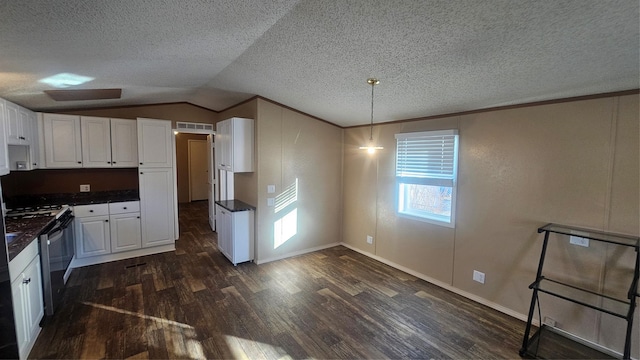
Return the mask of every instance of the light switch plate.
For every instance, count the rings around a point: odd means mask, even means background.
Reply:
[[[275,185],[268,185],[267,188],[267,193],[275,193]]]
[[[267,198],[267,206],[272,207],[274,206],[275,200],[274,198]]]
[[[80,192],[90,192],[90,185],[88,184],[82,184],[84,185],[80,185]]]
[[[475,270],[473,272],[473,280],[480,283],[484,284],[485,282],[485,274],[482,272]]]
[[[570,236],[570,244],[572,244],[585,247],[589,247],[589,239],[576,236]]]

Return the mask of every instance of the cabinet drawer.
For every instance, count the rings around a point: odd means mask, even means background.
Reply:
[[[9,274],[12,282],[21,274],[34,258],[38,256],[39,252],[38,240],[34,240],[13,259],[9,263]]]
[[[125,202],[109,203],[109,212],[111,215],[118,214],[136,212],[140,211],[140,201],[128,201],[130,202]]]
[[[105,215],[109,215],[109,204],[96,204],[84,205],[74,206],[73,210],[76,217],[85,217]]]

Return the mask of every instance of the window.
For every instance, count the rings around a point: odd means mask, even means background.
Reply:
[[[397,144],[396,169],[397,207],[399,215],[449,227],[455,227],[455,215],[458,149],[458,130],[445,130],[443,131],[434,131],[396,134]]]

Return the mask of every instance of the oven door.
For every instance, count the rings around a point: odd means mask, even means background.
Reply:
[[[45,308],[45,315],[52,316],[62,296],[65,284],[70,272],[68,268],[74,254],[73,217],[70,212],[56,220],[56,224],[40,236],[41,258],[43,278],[43,284]]]

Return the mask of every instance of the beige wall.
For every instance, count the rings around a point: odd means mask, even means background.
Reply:
[[[372,157],[356,148],[367,140],[368,128],[353,128],[345,130],[343,242],[500,307],[522,314],[527,314],[531,295],[528,286],[534,279],[542,241],[536,230],[539,226],[553,222],[638,235],[640,213],[638,209],[639,161],[638,96],[634,95],[487,112],[462,116],[375,126],[374,135],[386,148]],[[451,229],[398,217],[395,211],[395,133],[442,129],[457,128],[460,134],[460,150],[456,229]],[[576,280],[593,288],[619,292],[622,287],[619,279],[632,273],[630,266],[615,265],[620,261],[633,259],[633,253],[595,244],[586,250],[555,241],[551,247],[558,254],[550,257],[547,270],[556,277],[575,269],[584,274]],[[621,352],[624,331],[619,321],[558,302],[542,298],[542,314],[554,318],[562,328]],[[473,269],[486,273],[485,285],[472,281]],[[374,245],[366,245],[366,235],[375,235]],[[638,340],[632,353],[638,358]]]

